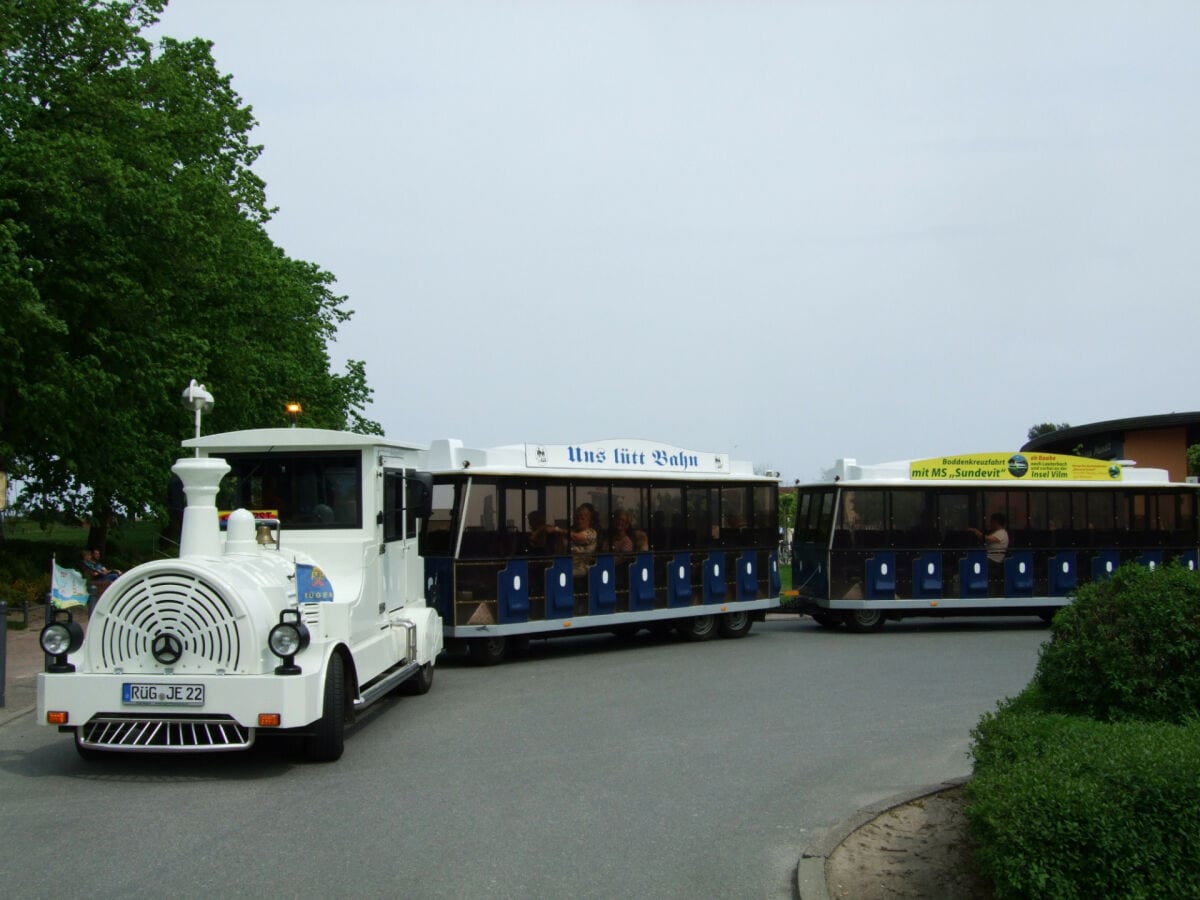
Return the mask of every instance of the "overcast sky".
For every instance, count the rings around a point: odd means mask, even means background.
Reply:
[[[332,271],[355,314],[333,349],[336,361],[361,357],[377,394],[372,414],[394,438],[460,437],[474,445],[639,437],[745,457],[807,480],[844,455],[867,462],[1019,447],[1030,424],[1195,410],[1200,300],[1200,3],[890,2],[345,2],[306,0],[173,0],[160,29],[176,37],[203,36],[259,122],[254,138],[266,148],[256,167],[278,212],[269,230],[286,252]]]

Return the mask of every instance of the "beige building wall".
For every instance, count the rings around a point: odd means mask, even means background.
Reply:
[[[1139,467],[1151,467],[1167,469],[1172,482],[1183,482],[1187,474],[1186,446],[1186,430],[1182,426],[1141,431],[1127,431],[1124,436],[1124,458],[1137,461]]]

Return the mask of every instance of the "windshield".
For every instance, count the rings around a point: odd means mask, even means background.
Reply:
[[[239,507],[249,509],[257,515],[278,517],[283,527],[303,529],[361,528],[361,457],[359,453],[265,452],[254,454],[235,454],[223,456],[233,469],[222,481],[218,497],[218,508],[224,513]]]

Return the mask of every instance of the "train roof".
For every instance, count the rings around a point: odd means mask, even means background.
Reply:
[[[209,453],[232,452],[245,452],[270,450],[283,451],[294,449],[319,450],[385,448],[409,450],[425,450],[422,445],[396,441],[376,435],[367,435],[344,431],[309,428],[289,428],[283,427],[245,430],[213,434],[182,441],[185,448],[199,448]]]
[[[1137,467],[1133,461],[1114,461],[1047,453],[1001,451],[990,453],[974,453],[915,460],[904,460],[873,464],[860,464],[853,458],[839,459],[832,472],[832,482],[885,486],[926,485],[930,486],[963,485],[1000,487],[1059,486],[1094,488],[1125,485],[1171,485],[1166,469]]]
[[[467,448],[458,440],[441,440],[433,442],[428,451],[427,466],[434,473],[458,473],[555,477],[626,478],[655,480],[719,480],[728,479],[777,483],[777,473],[758,475],[749,461],[731,459],[727,453],[691,450],[657,442],[635,439],[610,439],[572,444],[515,444],[483,449]]]

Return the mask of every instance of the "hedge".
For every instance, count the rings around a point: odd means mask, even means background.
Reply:
[[[993,882],[998,897],[1080,898],[1101,897],[1200,897],[1200,719],[1180,724],[1129,721],[1112,723],[1038,710],[1043,700],[1034,689],[983,718],[974,735],[975,778],[967,785],[967,814],[978,843],[977,857],[982,872]]]
[[[1181,722],[1200,710],[1200,574],[1172,565],[1151,570],[1136,564],[1120,567],[1111,579],[1083,586],[1071,605],[1060,610],[1052,623],[1052,640],[1042,650],[1035,679],[1049,708],[1105,720],[1136,719]]]

